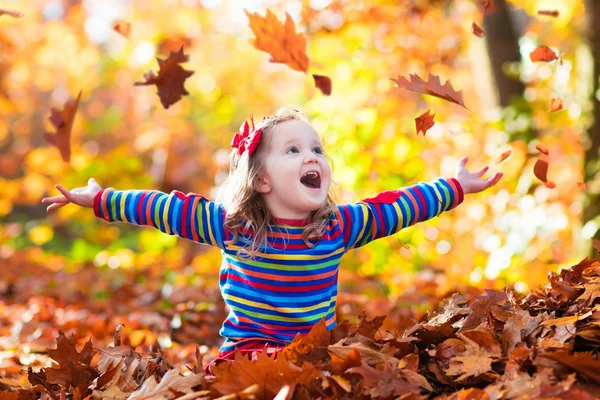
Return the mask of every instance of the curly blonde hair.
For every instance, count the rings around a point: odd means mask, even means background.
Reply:
[[[255,128],[263,130],[261,140],[251,158],[246,151],[240,156],[235,148],[231,150],[229,157],[229,175],[217,191],[216,201],[222,202],[227,212],[223,227],[233,235],[233,240],[225,241],[226,245],[235,244],[242,233],[241,243],[245,243],[236,255],[239,260],[241,255],[254,260],[263,247],[267,248],[267,229],[271,229],[269,225],[272,215],[268,209],[261,195],[255,190],[255,180],[264,167],[264,162],[258,154],[261,148],[265,146],[276,125],[285,121],[296,119],[308,122],[302,113],[294,109],[284,107],[279,109],[271,115],[257,122]],[[309,213],[309,223],[303,230],[302,237],[305,244],[312,249],[315,245],[310,240],[319,240],[323,237],[327,224],[335,210],[337,202],[333,190],[335,184],[332,180],[324,206]],[[247,232],[254,232],[254,240],[250,241]],[[324,153],[328,161],[332,164],[330,157]]]

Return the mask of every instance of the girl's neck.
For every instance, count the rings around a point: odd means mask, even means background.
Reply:
[[[310,221],[310,217],[302,218],[280,218],[273,216],[272,215],[271,219],[274,223],[279,224],[295,226],[303,226],[307,225]]]

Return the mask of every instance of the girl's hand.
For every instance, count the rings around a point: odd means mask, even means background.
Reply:
[[[463,157],[459,162],[456,169],[455,179],[459,181],[463,189],[464,194],[475,193],[483,191],[495,185],[504,174],[499,171],[492,176],[486,179],[480,179],[487,171],[490,167],[485,166],[478,171],[471,173],[465,167],[468,161],[468,157]]]
[[[45,204],[51,203],[47,208],[47,212],[50,212],[63,206],[70,203],[73,203],[80,206],[85,207],[93,208],[94,199],[97,193],[102,189],[96,182],[94,178],[90,178],[86,187],[72,189],[71,192],[58,184],[54,186],[64,195],[62,196],[56,196],[43,198],[41,202]]]

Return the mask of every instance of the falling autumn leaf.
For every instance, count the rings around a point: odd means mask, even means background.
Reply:
[[[166,110],[171,105],[175,103],[181,99],[183,95],[189,95],[184,86],[185,80],[194,74],[194,72],[186,70],[178,64],[188,61],[189,56],[184,54],[182,46],[178,52],[171,52],[168,58],[164,60],[157,57],[159,68],[158,76],[151,71],[147,72],[144,76],[146,82],[135,82],[134,86],[149,85],[156,85],[158,90],[158,95],[163,106]]]
[[[415,74],[409,74],[410,81],[400,75],[397,79],[390,78],[397,86],[406,90],[430,95],[441,98],[459,105],[467,109],[469,109],[464,105],[462,91],[455,91],[452,86],[449,80],[442,86],[439,77],[431,74],[429,74],[427,83]]]
[[[583,190],[586,190],[586,184],[583,182],[577,182],[578,189],[579,188]]]
[[[550,62],[559,59],[555,52],[548,47],[544,45],[539,45],[535,50],[530,53],[530,58],[532,62]]]
[[[549,151],[547,146],[542,143],[537,143],[536,145],[536,149],[541,153],[545,154],[546,156],[549,155]]]
[[[332,90],[332,84],[331,80],[328,76],[313,74],[312,75],[315,82],[315,86],[325,95],[330,95]]]
[[[63,161],[68,162],[70,161],[71,153],[71,147],[70,143],[71,133],[76,112],[78,107],[82,92],[80,91],[75,101],[71,99],[66,102],[62,111],[54,108],[50,110],[51,114],[49,120],[56,129],[55,133],[48,132],[44,133],[45,140],[50,144],[56,146],[59,150]]]
[[[309,58],[306,53],[307,42],[304,34],[296,32],[295,24],[290,16],[286,11],[286,17],[285,24],[280,22],[274,14],[268,8],[264,17],[257,13],[251,13],[244,9],[249,21],[249,26],[255,36],[250,42],[256,49],[269,53],[271,56],[270,62],[286,64],[292,69],[302,72],[307,73],[309,65]]]
[[[543,15],[553,17],[555,18],[559,16],[559,11],[557,10],[539,10],[538,13],[538,15]]]
[[[7,15],[15,18],[19,18],[23,16],[24,14],[21,12],[12,10],[0,9],[0,16],[5,15]]]
[[[498,157],[498,158],[495,163],[498,164],[502,163],[504,161],[512,154],[512,150],[508,150],[504,152]]]
[[[563,103],[562,99],[557,97],[558,98],[552,98],[550,102],[550,105],[549,112],[554,112],[563,109]]]
[[[474,22],[472,24],[472,33],[476,36],[480,38],[486,37],[485,36],[485,31],[478,25]]]
[[[130,38],[131,28],[131,24],[128,22],[124,20],[118,20],[120,21],[116,21],[113,25],[113,29],[120,34],[126,38]]]
[[[547,176],[548,168],[549,164],[548,161],[548,154],[543,152],[541,153],[539,158],[536,162],[534,166],[534,174],[537,178],[543,182],[546,187],[552,189],[556,187],[555,182],[548,181]]]
[[[435,114],[430,114],[430,108],[428,110],[415,119],[417,135],[422,132],[424,136],[431,127],[435,124],[434,119]]]

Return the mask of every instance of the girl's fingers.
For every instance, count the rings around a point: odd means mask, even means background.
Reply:
[[[476,172],[475,173],[476,176],[480,177],[486,173],[489,168],[488,166],[485,166]]]
[[[69,203],[55,203],[47,207],[47,212],[51,212],[59,208],[64,206]]]
[[[56,188],[70,201],[72,201],[73,200],[71,192],[66,189],[60,185],[58,184],[57,183]]]
[[[69,201],[66,197],[62,196],[55,196],[51,197],[43,198],[42,201],[43,204],[50,203],[65,203]]]

